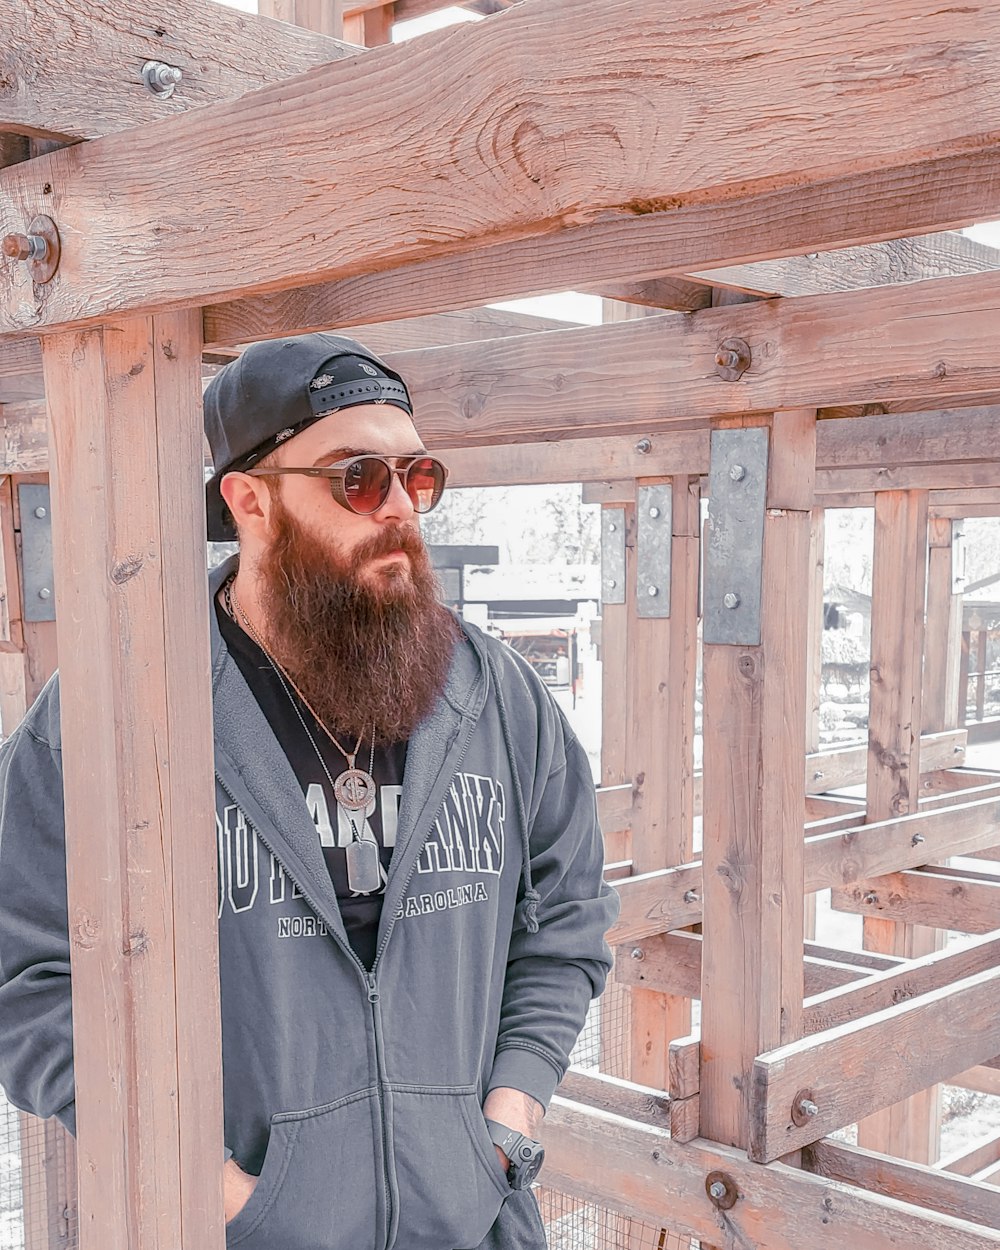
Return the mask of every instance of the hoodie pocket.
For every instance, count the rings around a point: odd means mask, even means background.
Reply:
[[[373,1092],[365,1092],[319,1108],[279,1114],[272,1117],[269,1139],[258,1183],[247,1204],[226,1227],[226,1245],[248,1250],[374,1250],[379,1225],[384,1227],[384,1201],[373,1127]]]
[[[495,1222],[505,1199],[512,1193],[487,1130],[475,1087],[424,1089],[394,1086],[392,1092],[393,1155],[398,1189],[397,1228],[393,1246],[401,1250],[435,1250],[478,1247]]]

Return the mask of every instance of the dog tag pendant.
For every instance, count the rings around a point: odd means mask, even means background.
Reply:
[[[356,839],[346,846],[348,885],[353,893],[368,894],[378,890],[382,883],[379,849],[377,842],[367,839]]]

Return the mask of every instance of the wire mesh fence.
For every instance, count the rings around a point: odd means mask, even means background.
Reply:
[[[57,1121],[44,1121],[17,1111],[0,1093],[0,1250],[76,1250],[78,1229],[75,1199],[75,1164],[72,1141]]]

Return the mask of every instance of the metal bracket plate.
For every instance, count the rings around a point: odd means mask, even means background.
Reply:
[[[55,606],[49,486],[36,484],[20,484],[18,490],[21,530],[21,553],[22,561],[21,576],[23,607],[23,619],[28,622],[55,621]]]
[[[711,644],[759,645],[761,638],[761,598],[762,554],[767,480],[769,433],[765,427],[713,431],[711,439],[710,493],[704,559],[704,643]]]
[[[602,556],[602,602],[606,604],[625,604],[625,508],[602,508],[601,552]]]
[[[637,615],[641,618],[670,618],[670,604],[672,513],[672,489],[669,483],[639,487],[637,494],[636,571],[636,593]]]

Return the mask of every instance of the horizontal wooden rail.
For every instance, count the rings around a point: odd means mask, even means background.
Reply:
[[[995,1008],[1000,989],[1000,968],[993,968],[861,1019],[840,1025],[759,1056],[754,1063],[750,1099],[751,1131],[749,1154],[756,1161],[767,1162],[809,1143],[1000,1053],[1000,1015]]]
[[[992,1132],[985,1140],[981,1140],[971,1147],[966,1145],[948,1155],[941,1158],[937,1165],[941,1170],[963,1176],[972,1176],[986,1168],[1000,1164],[1000,1136]]]
[[[901,922],[955,930],[963,933],[985,934],[995,929],[1000,918],[1000,874],[977,874],[956,869],[921,869],[888,874],[832,890],[832,905],[836,910]]]
[[[998,1250],[1000,1232],[966,1218],[926,1209],[915,1210],[906,1202],[778,1163],[762,1166],[750,1161],[744,1152],[697,1139],[687,1143],[675,1143],[667,1131],[555,1096],[547,1115],[543,1132],[546,1148],[546,1183],[566,1193],[630,1215],[634,1219],[690,1235],[709,1245],[777,1250],[842,1250],[846,1244],[854,1250]],[[736,1201],[726,1209],[717,1208],[708,1194],[707,1178],[715,1172]],[[940,1174],[944,1188],[950,1183],[955,1193],[966,1181]]]

